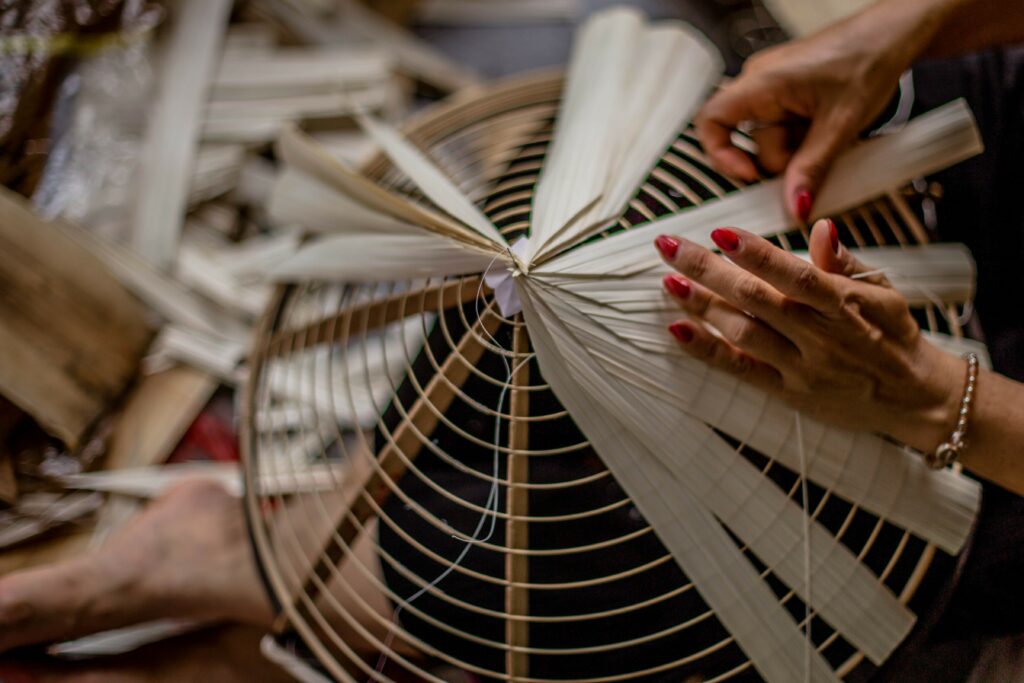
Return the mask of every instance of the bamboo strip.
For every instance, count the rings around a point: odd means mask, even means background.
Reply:
[[[839,158],[815,204],[813,219],[841,212],[883,194],[913,178],[936,171],[975,155],[982,151],[982,142],[969,109],[963,100],[958,100],[916,118],[898,132],[873,138],[852,149]],[[614,235],[568,252],[540,266],[534,266],[533,271],[565,276],[613,277],[635,274],[658,266],[661,260],[651,245],[656,236],[663,233],[680,235],[711,248],[710,226],[735,225],[762,235],[773,235],[794,227],[794,219],[788,214],[783,201],[781,179],[767,181],[634,229]]]
[[[508,456],[507,476],[509,483],[506,493],[506,510],[509,516],[506,522],[506,547],[510,549],[529,549],[529,524],[525,520],[529,514],[529,489],[517,487],[518,483],[529,483],[529,457],[522,454],[529,448],[529,423],[521,418],[529,416],[529,392],[521,390],[529,384],[529,364],[524,362],[530,351],[528,333],[524,325],[520,324],[513,329],[513,356],[508,360],[513,368],[509,408],[509,448],[513,449]],[[508,615],[529,616],[529,592],[515,585],[529,581],[529,556],[509,552],[506,556],[506,577],[510,583],[505,590],[505,610]],[[515,649],[530,646],[529,621],[505,620],[505,640],[509,649],[506,654],[506,671],[511,682],[529,676],[529,656]]]
[[[408,317],[427,312],[437,312],[472,301],[476,296],[479,286],[479,277],[469,277],[426,287],[422,292],[393,294],[382,300],[358,304],[296,330],[279,331],[272,336],[266,348],[265,355],[269,358],[284,355],[322,344],[336,343],[347,344],[349,327],[352,320],[365,321],[363,331],[370,331]]]
[[[162,63],[159,89],[144,141],[139,173],[143,180],[139,190],[134,220],[133,244],[138,253],[159,269],[166,269],[173,263],[188,199],[188,184],[196,154],[196,143],[199,137],[201,107],[215,63],[232,4],[231,0],[183,0],[171,23],[171,31]]]

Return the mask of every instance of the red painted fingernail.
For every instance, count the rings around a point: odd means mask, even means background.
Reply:
[[[684,344],[687,344],[693,340],[693,331],[688,324],[680,322],[676,322],[669,325],[668,329],[678,341]]]
[[[831,245],[835,254],[838,255],[840,250],[839,234],[836,225],[832,219],[828,219],[830,234]]]
[[[718,247],[724,251],[729,252],[735,251],[739,246],[739,236],[731,230],[726,228],[719,228],[712,231],[711,236],[712,240]]]
[[[688,298],[691,292],[691,288],[690,284],[687,280],[676,274],[667,274],[663,279],[663,286],[672,294],[680,299],[684,299]]]
[[[806,223],[810,216],[812,205],[812,197],[810,192],[805,188],[801,187],[796,190],[795,197],[795,206],[798,219]]]
[[[676,256],[680,245],[680,241],[672,236],[662,235],[655,238],[655,245],[659,251],[666,260],[673,260]]]

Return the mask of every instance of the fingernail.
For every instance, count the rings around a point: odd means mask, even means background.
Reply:
[[[831,245],[833,250],[836,255],[839,255],[840,247],[839,237],[837,227],[832,219],[828,219],[830,234]]]
[[[687,280],[676,274],[667,274],[663,279],[663,286],[673,295],[681,299],[685,299],[689,297],[691,290],[690,284]]]
[[[687,344],[693,340],[693,331],[688,324],[680,322],[676,322],[669,325],[668,329],[678,341],[684,344]]]
[[[712,231],[711,236],[714,243],[722,250],[728,252],[733,252],[739,247],[739,236],[731,230],[726,228],[719,228]]]
[[[810,192],[805,188],[801,187],[796,190],[795,197],[795,206],[798,219],[806,223],[810,216],[812,204],[812,197]]]
[[[655,240],[655,245],[665,260],[674,260],[678,251],[680,245],[680,241],[673,237],[665,235],[660,235]]]

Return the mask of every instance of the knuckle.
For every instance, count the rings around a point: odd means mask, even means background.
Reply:
[[[767,296],[765,288],[760,281],[752,277],[747,277],[739,279],[735,286],[735,294],[737,301],[743,304],[752,305],[762,304],[766,302]]]
[[[760,336],[758,326],[751,320],[741,321],[734,325],[731,336],[735,344],[742,347],[749,347],[757,342]]]
[[[741,353],[733,354],[731,365],[732,372],[738,375],[746,375],[750,374],[753,368],[753,363],[751,358],[747,354]]]
[[[716,367],[731,372],[734,367],[734,355],[731,349],[722,343],[716,343],[714,350],[714,358],[713,362]]]
[[[813,265],[807,264],[801,266],[796,275],[794,282],[794,286],[797,291],[803,293],[810,293],[815,291],[819,288],[820,282],[819,276],[816,269]]]
[[[865,333],[866,340],[873,346],[881,345],[884,341],[886,336],[884,331],[880,328],[871,324],[866,330]]]
[[[760,273],[771,269],[773,265],[775,255],[771,249],[761,249],[755,261],[755,266]]]
[[[816,158],[812,159],[804,159],[800,165],[800,170],[801,174],[813,182],[819,182],[826,176],[826,165],[824,161]]]
[[[711,264],[710,260],[711,254],[705,250],[693,249],[684,249],[679,259],[679,266],[682,271],[697,280],[704,278],[710,269]]]
[[[840,296],[837,306],[837,313],[843,318],[850,320],[856,320],[861,318],[861,301],[855,292],[847,291]]]
[[[702,350],[704,357],[713,365],[721,367],[722,363],[722,354],[724,350],[724,345],[715,339],[706,343]]]
[[[711,298],[705,292],[701,292],[694,288],[688,298],[683,301],[684,308],[697,316],[703,318],[708,312],[711,306]]]

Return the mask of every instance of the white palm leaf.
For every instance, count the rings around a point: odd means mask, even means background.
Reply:
[[[837,160],[830,177],[815,202],[812,218],[837,214],[877,197],[910,180],[944,168],[977,154],[982,150],[982,142],[969,109],[963,100],[956,100],[919,117],[894,134],[876,137],[854,147]],[[781,179],[767,181],[735,193],[565,253],[540,267],[538,271],[563,275],[605,277],[635,274],[657,266],[660,259],[650,246],[658,234],[675,234],[712,247],[708,233],[715,227],[734,225],[762,235],[777,234],[797,226],[784,204]]]

